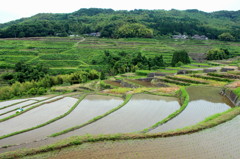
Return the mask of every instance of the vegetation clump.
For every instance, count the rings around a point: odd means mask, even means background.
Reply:
[[[191,63],[190,59],[186,50],[178,50],[180,51],[176,51],[173,53],[171,65],[174,67],[177,66],[181,66],[183,64],[189,64]]]
[[[123,51],[116,53],[112,53],[109,51],[105,50],[104,53],[104,58],[103,56],[102,60],[96,61],[93,62],[96,64],[106,64],[109,71],[108,73],[112,75],[122,73],[130,72],[134,72],[139,69],[144,69],[148,70],[162,68],[160,67],[165,67],[165,63],[162,55],[155,56],[154,58],[148,58],[140,53],[136,53],[138,54],[133,56],[132,55],[128,53]]]
[[[225,33],[227,32],[220,34],[218,37],[219,40],[226,41],[234,41],[235,39],[233,35],[229,33]]]
[[[23,81],[28,79],[24,75],[20,80],[21,81],[17,81],[11,85],[0,87],[0,100],[5,100],[10,99],[16,97],[28,96],[33,95],[42,95],[46,93],[51,87],[55,85],[59,85],[68,83],[73,84],[80,83],[84,83],[88,81],[89,80],[100,79],[101,75],[101,73],[95,70],[90,70],[86,71],[80,71],[69,74],[63,75],[54,76],[50,76],[46,74],[41,75],[45,77],[42,77],[44,78],[38,77],[39,79],[35,81],[36,80],[27,81]],[[18,72],[14,72],[12,78],[16,74],[18,74]],[[16,76],[16,79],[14,77],[13,80],[18,80],[18,76]],[[24,73],[28,75],[28,70]],[[26,66],[28,65],[24,65],[24,69]],[[20,72],[19,74],[24,74]],[[40,75],[42,74],[41,72]]]
[[[116,35],[119,38],[132,38],[136,37],[143,38],[149,38],[153,37],[153,30],[149,29],[145,26],[141,24],[137,23],[132,23],[134,24],[129,23],[127,24],[125,24],[118,28]]]
[[[233,91],[239,98],[240,96],[240,87],[239,87],[235,89]]]
[[[216,49],[212,49],[208,51],[207,56],[207,60],[220,60],[227,59],[231,57],[230,52],[229,53],[228,49],[219,48],[221,49],[214,48]]]

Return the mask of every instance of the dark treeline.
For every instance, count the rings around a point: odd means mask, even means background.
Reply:
[[[165,35],[182,34],[195,35],[193,34],[205,35],[211,39],[215,39],[220,38],[221,40],[226,39],[225,36],[229,34],[235,39],[233,40],[240,39],[240,11],[223,11],[208,13],[196,10],[188,10],[184,11],[174,10],[167,11],[163,10],[143,10],[121,11],[115,11],[111,9],[103,9],[91,8],[89,9],[81,9],[75,12],[68,14],[38,14],[32,17],[18,20],[3,24],[0,25],[0,37],[4,38],[11,37],[25,37],[48,36],[63,36],[85,34],[96,32],[101,32],[102,37],[120,38],[123,37],[155,37]],[[222,33],[224,36],[220,36]]]
[[[104,57],[103,55],[102,59],[96,60],[92,60],[92,64],[99,64],[99,65],[103,64],[107,66],[106,69],[101,71],[111,75],[128,72],[134,72],[139,69],[152,70],[161,68],[166,66],[166,64],[163,59],[163,56],[161,55],[150,58],[148,58],[140,53],[134,54],[130,54],[123,51],[121,52],[110,52],[106,50],[105,52],[104,50]]]

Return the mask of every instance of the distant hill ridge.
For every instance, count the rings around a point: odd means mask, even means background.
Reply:
[[[185,34],[189,35],[193,35],[197,34],[201,35],[205,35],[211,39],[217,39],[220,34],[225,33],[229,33],[236,39],[240,39],[240,11],[219,11],[208,13],[194,9],[181,11],[173,9],[168,11],[164,10],[143,10],[141,9],[128,11],[124,10],[115,11],[112,9],[88,8],[90,9],[81,9],[75,12],[63,14],[41,13],[28,18],[24,18],[6,23],[0,25],[0,38],[13,37],[27,37],[50,36],[63,36],[85,34],[96,32],[101,32],[102,37],[118,38],[119,37],[153,37],[165,35]],[[132,33],[131,27],[132,28],[139,31]]]

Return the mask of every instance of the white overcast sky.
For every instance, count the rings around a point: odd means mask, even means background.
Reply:
[[[68,13],[76,11],[82,8],[111,8],[115,10],[123,10],[144,9],[166,9],[164,10],[177,9],[181,10],[190,9],[196,9],[208,12],[223,10],[240,10],[240,0],[180,0],[116,0],[58,0],[2,0],[0,7],[0,23],[2,23],[17,19],[24,17],[29,17],[34,15],[38,13]]]

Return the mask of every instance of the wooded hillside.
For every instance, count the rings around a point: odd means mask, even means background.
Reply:
[[[27,37],[50,36],[63,36],[85,34],[96,32],[101,32],[101,36],[114,38],[125,37],[155,37],[165,35],[186,34],[191,36],[197,34],[206,36],[211,39],[218,39],[221,34],[228,33],[232,35],[231,40],[240,40],[240,11],[221,11],[208,13],[197,10],[184,10],[186,11],[172,10],[168,11],[164,10],[149,10],[115,11],[111,9],[105,9],[92,8],[88,9],[81,9],[75,12],[66,14],[53,14],[45,13],[38,14],[29,18],[25,18],[3,24],[0,24],[0,38],[15,37]],[[137,29],[137,32],[132,32],[131,28]]]

